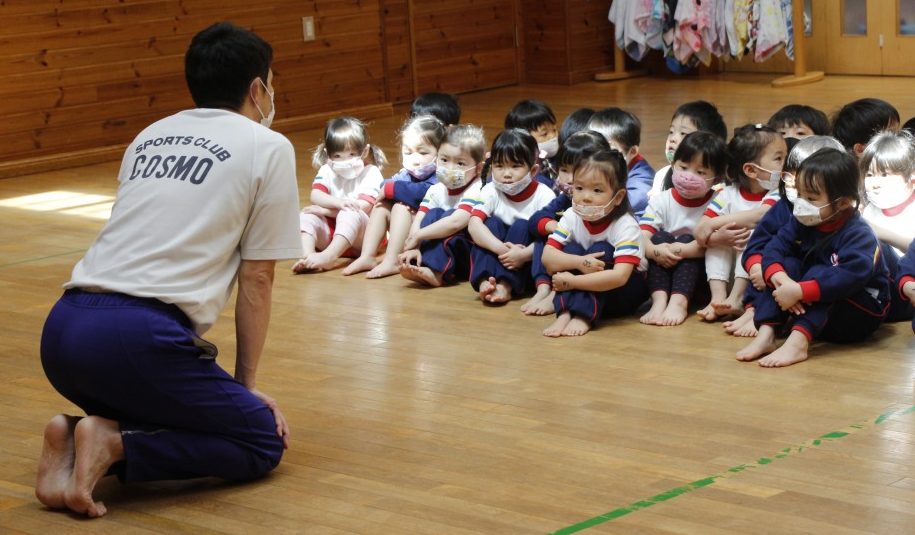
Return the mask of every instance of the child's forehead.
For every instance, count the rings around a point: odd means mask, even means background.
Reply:
[[[548,120],[546,120],[538,125],[533,129],[536,131],[540,131],[554,129],[556,128],[556,123]]]
[[[443,142],[438,149],[438,153],[442,155],[454,157],[458,157],[470,153],[460,146],[452,144],[447,142]]]
[[[698,125],[696,120],[692,117],[688,115],[681,114],[673,117],[671,121],[671,127],[690,128],[697,131]]]
[[[603,172],[598,169],[591,167],[580,167],[575,171],[573,178],[574,182],[581,185],[599,185],[610,186],[610,178]]]
[[[420,133],[412,131],[407,131],[402,134],[401,141],[403,146],[413,148],[425,147],[428,148],[434,148],[434,146],[425,139]]]

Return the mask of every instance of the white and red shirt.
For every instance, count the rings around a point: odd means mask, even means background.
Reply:
[[[754,193],[741,187],[736,184],[726,186],[719,191],[708,205],[704,214],[711,218],[755,209],[764,204],[768,205],[769,207],[774,206],[778,199],[766,196],[771,192],[766,191],[759,193]]]
[[[459,202],[459,208],[469,211],[473,215],[485,221],[488,217],[496,217],[507,225],[512,225],[517,219],[527,220],[554,199],[555,195],[551,188],[539,182],[532,180],[530,185],[517,195],[507,195],[495,188],[491,182],[482,187],[478,196],[466,196]]]
[[[913,192],[906,201],[895,207],[887,209],[882,209],[878,208],[872,204],[865,206],[862,212],[864,219],[869,223],[910,238],[915,238],[915,192]],[[893,247],[899,256],[904,255],[906,251],[902,251]]]
[[[319,170],[313,182],[312,188],[322,191],[338,199],[353,200],[363,200],[373,205],[380,194],[382,183],[384,179],[378,167],[374,165],[366,165],[360,175],[351,179],[345,179],[336,174],[328,164],[323,164]]]
[[[637,270],[644,271],[648,268],[643,248],[639,224],[631,214],[625,214],[614,220],[592,222],[583,221],[580,216],[571,210],[567,210],[563,215],[554,231],[548,239],[547,245],[562,250],[566,244],[573,242],[578,244],[587,250],[594,244],[600,242],[606,242],[614,247],[614,255],[613,262],[618,263],[629,263],[635,265]]]
[[[438,209],[449,210],[459,208],[462,202],[466,198],[479,198],[482,187],[482,183],[479,179],[475,179],[469,184],[461,188],[455,189],[448,189],[443,183],[437,183],[431,186],[427,191],[419,207],[419,212],[427,212],[432,209]],[[473,208],[468,205],[467,211],[471,212]]]
[[[684,198],[676,189],[672,188],[663,191],[651,198],[645,212],[639,221],[640,228],[653,234],[659,231],[665,231],[676,237],[693,233],[696,226],[716,192],[710,190],[706,196],[696,199]]]

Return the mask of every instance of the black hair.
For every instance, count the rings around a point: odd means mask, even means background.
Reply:
[[[675,111],[672,117],[672,120],[680,116],[689,118],[696,126],[697,130],[710,132],[718,136],[722,139],[727,139],[727,128],[724,120],[716,107],[707,101],[699,100],[685,103],[679,106]]]
[[[856,144],[866,145],[874,134],[887,128],[893,122],[900,123],[900,117],[897,110],[889,103],[880,99],[872,98],[864,98],[852,102],[842,107],[832,118],[832,133],[847,149],[852,150]]]
[[[734,135],[727,145],[728,161],[727,171],[728,183],[739,183],[745,185],[749,179],[743,171],[744,164],[757,160],[765,149],[773,140],[782,138],[781,134],[766,125],[758,124],[749,124],[735,129]]]
[[[618,143],[626,152],[632,147],[640,144],[641,122],[634,114],[616,107],[609,107],[596,112],[588,123],[589,128],[600,133],[610,141]]]
[[[631,213],[631,207],[626,186],[628,177],[627,164],[622,153],[614,149],[600,150],[583,158],[574,169],[573,176],[585,171],[595,171],[607,178],[609,186],[616,192],[622,191],[626,192],[622,201],[608,216],[612,221],[627,213]]]
[[[573,134],[580,131],[587,130],[588,124],[595,111],[590,108],[579,108],[567,116],[563,122],[559,130],[558,139],[560,146],[564,145],[566,140]]]
[[[185,55],[185,78],[195,106],[202,108],[225,108],[235,110],[240,109],[247,96],[252,82],[256,78],[260,78],[266,87],[273,54],[272,47],[257,34],[228,22],[219,22],[195,34]]]
[[[546,123],[556,124],[556,119],[554,113],[546,104],[538,100],[524,100],[517,103],[505,117],[504,126],[507,129],[517,128],[529,131],[535,131],[542,125]]]
[[[907,131],[915,137],[915,116],[906,121],[903,125],[901,129]]]
[[[831,148],[823,148],[818,150],[804,160],[799,167],[796,177],[796,185],[803,183],[805,190],[816,194],[824,190],[831,203],[842,197],[852,198],[855,202],[855,209],[860,202],[860,172],[856,159],[847,152]]]
[[[725,177],[728,163],[728,154],[726,145],[723,139],[713,133],[705,131],[695,131],[684,137],[675,152],[673,161],[692,162],[697,156],[701,156],[701,164],[713,171],[717,183]],[[666,190],[672,188],[672,170],[665,177],[662,189]]]
[[[459,124],[461,114],[461,110],[456,97],[450,94],[435,92],[429,92],[418,96],[412,101],[410,112],[410,117],[422,115],[431,115],[439,119],[446,126]]]
[[[584,158],[595,152],[602,150],[611,150],[610,146],[604,137],[595,131],[587,130],[584,131],[574,132],[561,146],[557,154],[557,167],[567,166],[574,167]]]
[[[795,104],[791,104],[783,107],[770,117],[768,121],[768,126],[776,130],[786,127],[798,126],[802,124],[808,126],[812,131],[812,135],[829,135],[830,131],[830,127],[828,119],[825,113],[821,110],[805,105]]]
[[[539,148],[536,139],[526,130],[517,128],[504,129],[493,140],[490,157],[484,165],[482,175],[485,183],[493,163],[521,163],[531,168],[538,162]]]

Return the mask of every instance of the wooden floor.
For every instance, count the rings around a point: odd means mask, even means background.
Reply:
[[[289,262],[281,264],[274,293],[274,316],[259,377],[260,388],[278,399],[292,425],[293,441],[280,467],[266,480],[241,486],[209,481],[127,486],[105,480],[98,491],[111,510],[104,519],[88,521],[43,509],[32,494],[43,425],[54,413],[78,411],[49,387],[37,359],[41,323],[72,268],[103,223],[90,208],[71,209],[73,204],[98,203],[105,198],[72,199],[73,194],[114,195],[117,163],[0,181],[0,501],[0,533],[167,533],[452,534],[573,533],[818,533],[915,533],[915,421],[913,391],[915,340],[907,323],[883,327],[870,344],[847,347],[817,345],[809,362],[776,371],[736,362],[733,352],[745,343],[693,318],[676,328],[647,327],[630,318],[604,324],[583,338],[552,340],[538,334],[551,319],[523,317],[514,302],[502,308],[484,308],[467,285],[435,290],[421,290],[398,278],[374,281],[332,273],[292,277]],[[682,80],[638,79],[601,85],[514,87],[461,96],[465,120],[484,125],[491,139],[510,105],[522,98],[544,98],[561,117],[576,107],[619,105],[638,114],[644,123],[643,150],[652,163],[662,162],[664,139],[673,108],[682,102],[703,97],[720,105],[730,129],[746,122],[762,122],[781,105],[796,102],[815,105],[829,112],[844,102],[870,95],[894,102],[904,120],[915,113],[912,79],[833,77],[813,86],[773,90],[766,77],[730,75],[718,79]],[[291,135],[298,150],[302,200],[306,201],[313,172],[307,165],[318,132]],[[230,307],[208,337],[221,347],[221,363],[232,370],[234,339]],[[374,122],[370,134],[397,159],[392,138],[401,117]]]

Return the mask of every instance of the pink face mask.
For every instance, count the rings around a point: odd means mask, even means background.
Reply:
[[[689,171],[684,170],[674,169],[672,176],[673,186],[683,197],[693,199],[700,198],[706,195],[711,187],[711,181],[703,178]]]

